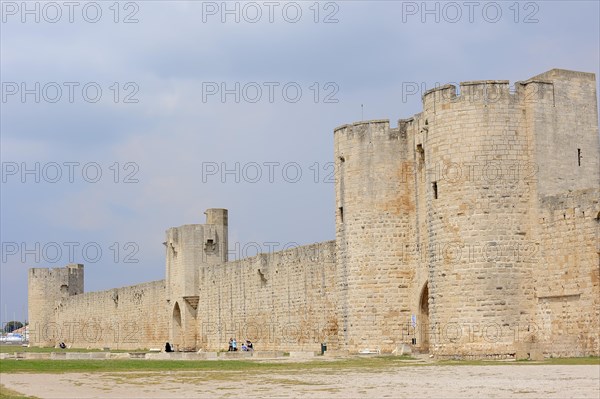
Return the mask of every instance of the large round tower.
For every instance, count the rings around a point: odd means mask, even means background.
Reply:
[[[336,236],[339,290],[339,339],[349,351],[373,350],[390,351],[394,349],[401,331],[401,323],[409,316],[408,288],[414,275],[405,258],[405,249],[412,247],[411,216],[415,206],[411,189],[413,183],[406,176],[409,147],[406,132],[401,128],[390,129],[388,121],[367,121],[339,127],[334,133],[336,176]]]
[[[456,95],[456,88],[449,85],[431,90],[424,95],[419,134],[426,173],[418,182],[418,190],[425,197],[427,240],[430,244],[426,258],[429,270],[428,289],[428,307],[430,327],[430,348],[436,355],[469,356],[514,354],[520,328],[527,325],[532,316],[532,302],[531,272],[537,247],[528,227],[536,223],[534,214],[529,221],[530,191],[534,186],[535,168],[530,162],[533,149],[525,125],[521,98],[524,93],[510,94],[508,81],[461,82],[460,95]]]

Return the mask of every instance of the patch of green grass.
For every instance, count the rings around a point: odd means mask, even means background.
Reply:
[[[591,357],[569,358],[555,358],[545,359],[543,363],[545,364],[562,365],[600,365],[600,357],[596,357],[590,356]]]
[[[143,360],[126,359],[110,360],[42,360],[33,359],[31,360],[4,360],[0,361],[0,373],[28,372],[41,373],[90,372],[114,372],[137,371],[168,371],[191,370],[208,370],[227,371],[246,370],[256,368],[263,369],[278,365],[246,361],[199,361]]]
[[[26,396],[16,391],[8,389],[4,385],[0,384],[0,399],[37,399],[36,397],[28,396]]]
[[[229,371],[233,372],[292,371],[314,371],[322,374],[339,370],[359,370],[363,372],[377,372],[385,368],[445,365],[469,365],[473,366],[490,365],[506,366],[511,365],[545,364],[556,365],[600,365],[600,357],[547,359],[539,362],[530,361],[522,362],[507,362],[487,360],[472,360],[466,361],[452,360],[429,363],[412,361],[410,357],[394,356],[377,356],[361,357],[357,356],[342,359],[310,360],[302,362],[282,361],[226,360],[205,360],[195,361],[173,360],[146,360],[124,359],[89,360],[46,360],[41,359],[21,360],[7,359],[0,361],[0,373],[30,372],[35,373],[101,372],[124,372],[196,371]]]
[[[205,361],[151,360],[119,359],[95,360],[50,360],[42,359],[20,360],[7,359],[0,361],[0,373],[30,372],[39,373],[92,372],[156,371],[202,370],[223,371],[300,370],[318,370],[327,369],[331,370],[359,368],[366,371],[403,365],[412,365],[412,362],[407,362],[405,358],[392,356],[362,358],[356,357],[337,360],[315,360],[303,362],[278,362],[243,360],[213,360]]]

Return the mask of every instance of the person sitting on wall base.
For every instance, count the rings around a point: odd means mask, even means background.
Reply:
[[[173,352],[173,350],[169,342],[166,342],[165,347],[165,352]]]
[[[60,348],[62,349],[66,349],[66,344],[63,342],[62,341],[59,345]]]

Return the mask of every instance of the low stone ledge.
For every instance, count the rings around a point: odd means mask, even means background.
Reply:
[[[91,359],[106,359],[110,357],[110,354],[106,352],[90,352],[89,354]]]
[[[171,353],[159,352],[161,353],[147,353],[145,357],[146,359],[153,360],[168,360],[172,359]]]
[[[263,351],[215,352],[174,352],[170,353],[162,352],[124,352],[120,353],[102,352],[53,352],[49,353],[27,352],[0,353],[0,359],[40,359],[63,360],[85,360],[92,359],[96,360],[115,359],[168,360],[215,360],[252,359],[281,358],[285,357],[284,351],[267,350]],[[290,357],[303,358],[311,358],[317,355],[317,352],[302,351],[290,352]]]
[[[169,352],[171,353],[163,352],[160,353],[146,353],[145,358],[151,360],[210,360],[217,359],[217,352]]]
[[[0,355],[0,359],[25,359],[26,353],[22,352],[11,352],[9,353],[1,353]]]
[[[236,351],[234,352],[222,352],[220,355],[221,358],[228,359],[247,358],[252,357],[252,352],[246,351]]]
[[[51,359],[51,353],[44,353],[26,352],[28,353],[24,353],[25,357],[25,359]]]
[[[182,355],[182,359],[187,360],[216,360],[217,358],[217,353],[215,352],[194,352],[192,353],[183,353]]]
[[[66,359],[69,360],[86,360],[91,358],[90,353],[76,352],[67,352],[66,355]]]
[[[129,353],[109,353],[108,356],[109,359],[129,359]]]

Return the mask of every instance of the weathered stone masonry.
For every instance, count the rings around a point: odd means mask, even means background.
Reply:
[[[425,92],[422,112],[392,128],[387,121],[369,121],[341,126],[334,131],[334,159],[336,166],[336,240],[228,262],[228,212],[223,209],[207,209],[207,223],[168,229],[166,236],[166,280],[94,293],[83,293],[83,265],[71,265],[61,269],[31,269],[29,277],[29,315],[35,345],[54,345],[59,339],[82,347],[157,348],[169,340],[180,350],[224,350],[230,337],[253,339],[259,349],[318,351],[320,342],[327,342],[330,350],[390,352],[405,343],[440,357],[504,357],[600,355],[600,303],[600,153],[595,75],[555,69],[510,87],[507,81],[462,82],[459,89],[449,85]]]

